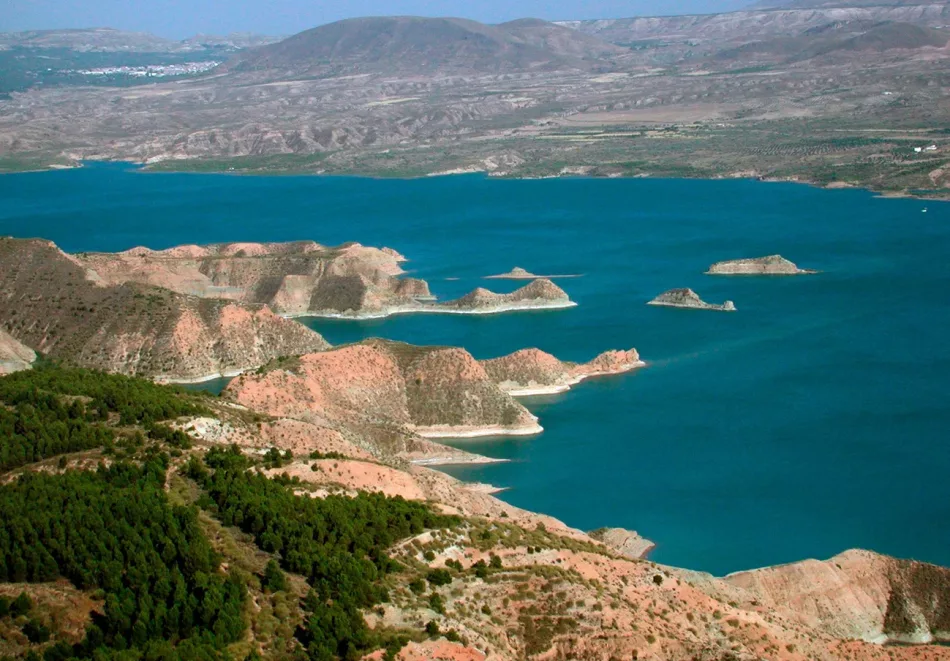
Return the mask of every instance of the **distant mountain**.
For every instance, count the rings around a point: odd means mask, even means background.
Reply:
[[[891,6],[895,7],[924,5],[947,4],[945,0],[933,0],[929,1],[923,0],[760,0],[750,6],[749,9],[801,9],[834,8],[873,7]]]
[[[589,66],[584,59],[622,54],[625,50],[594,37],[554,24],[532,19],[494,26],[456,18],[379,17],[345,20],[311,29],[274,44],[250,51],[235,66],[240,69],[279,69],[298,72],[323,68],[349,68],[362,71],[469,72],[502,72],[522,70],[545,70]]]
[[[92,28],[87,29],[44,30],[4,33],[0,33],[0,45],[8,47],[45,48],[61,48],[83,52],[113,52],[117,51],[138,52],[170,52],[179,46],[178,42],[160,37],[149,33],[123,31],[110,28]]]
[[[174,53],[213,49],[222,50],[237,50],[274,43],[280,38],[247,33],[236,33],[223,36],[199,35],[180,41],[163,38],[150,33],[126,31],[109,28],[90,28],[84,29],[45,30],[0,33],[0,48],[64,49],[83,52]]]

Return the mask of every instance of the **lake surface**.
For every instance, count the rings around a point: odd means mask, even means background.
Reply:
[[[511,487],[500,497],[587,530],[608,525],[635,529],[658,544],[655,561],[720,573],[812,557],[824,558],[854,547],[950,565],[950,264],[950,204],[877,198],[866,192],[747,181],[589,180],[502,181],[473,176],[407,181],[336,178],[145,174],[110,164],[81,170],[0,176],[0,234],[49,237],[67,251],[126,249],[140,244],[159,249],[183,243],[312,239],[329,245],[350,241],[395,248],[413,260],[406,265],[445,299],[481,286],[508,292],[520,283],[480,279],[520,265],[536,273],[582,273],[585,277],[557,281],[580,305],[573,309],[488,316],[420,315],[365,322],[308,320],[334,344],[378,336],[418,343],[461,345],[481,359],[535,346],[569,360],[588,360],[606,349],[636,347],[651,366],[636,373],[586,382],[565,395],[526,401],[547,431],[539,437],[458,442],[472,451],[513,460],[509,464],[446,469],[460,478]],[[714,261],[777,253],[823,274],[793,278],[714,278],[702,274]],[[646,301],[672,287],[693,287],[707,302],[735,301],[739,311],[733,314],[648,307]]]

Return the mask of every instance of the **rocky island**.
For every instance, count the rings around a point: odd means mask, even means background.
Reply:
[[[530,280],[542,278],[546,279],[571,278],[581,277],[578,275],[536,275],[520,267],[514,267],[509,273],[485,276],[484,279]]]
[[[710,267],[706,274],[711,275],[801,275],[818,273],[818,271],[798,268],[797,265],[779,255],[771,255],[766,257],[718,262]]]
[[[722,311],[736,311],[735,304],[731,301],[726,301],[720,305],[712,304],[704,302],[692,289],[686,288],[668,290],[648,303],[648,305],[685,308]]]
[[[509,294],[498,294],[483,288],[479,288],[457,300],[420,306],[419,312],[442,312],[468,314],[489,314],[519,310],[557,309],[577,306],[570,299],[565,291],[547,279],[538,279]]]

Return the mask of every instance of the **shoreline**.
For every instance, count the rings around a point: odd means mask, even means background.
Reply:
[[[468,454],[467,456],[463,455],[453,456],[440,456],[411,460],[408,462],[412,465],[429,468],[433,468],[441,466],[489,465],[496,464],[511,463],[510,459],[493,458],[482,455]],[[511,487],[506,487],[505,490],[509,489]]]
[[[536,422],[534,426],[517,428],[511,427],[503,427],[499,425],[492,425],[479,427],[471,426],[435,426],[412,429],[414,433],[424,438],[431,439],[467,439],[489,437],[514,437],[535,436],[541,434],[545,429]]]
[[[692,305],[669,303],[665,302],[649,301],[647,305],[659,307],[663,307],[698,310],[704,310],[726,312],[736,312],[737,308],[727,308],[723,305],[710,304],[700,305]]]
[[[575,386],[585,381],[593,378],[613,376],[629,373],[648,366],[645,360],[627,365],[622,369],[610,371],[593,372],[574,377],[563,383],[549,386],[538,386],[508,390],[501,386],[506,393],[513,397],[529,397],[562,394],[569,391]]]
[[[432,172],[413,175],[389,176],[380,173],[338,172],[331,173],[292,169],[277,171],[236,171],[220,170],[198,171],[186,169],[152,170],[149,163],[119,159],[91,159],[87,161],[80,161],[75,165],[39,168],[0,171],[0,175],[29,174],[76,170],[86,167],[85,162],[97,164],[126,164],[135,168],[137,172],[147,174],[170,174],[236,176],[288,176],[360,178],[378,180],[412,181],[455,176],[479,176],[489,179],[499,179],[525,181],[578,178],[612,180],[632,180],[639,179],[717,181],[754,181],[762,183],[797,184],[830,191],[841,190],[859,190],[871,193],[878,199],[909,199],[934,202],[950,202],[950,197],[936,197],[937,190],[927,191],[920,194],[905,190],[886,190],[858,182],[852,183],[848,182],[843,186],[838,182],[823,183],[795,176],[783,177],[754,176],[734,177],[727,174],[698,177],[655,176],[648,174],[609,176],[586,176],[556,174],[546,175],[503,176],[491,175],[483,171],[446,173],[434,177]],[[180,162],[200,162],[200,159],[186,159]]]
[[[428,306],[393,308],[384,311],[367,313],[311,312],[296,314],[283,314],[279,316],[289,319],[327,319],[350,320],[354,321],[380,319],[406,314],[445,314],[468,315],[488,315],[512,312],[553,310],[566,309],[579,306],[575,301],[545,303],[507,304],[496,307],[481,309],[464,309],[442,308],[435,306]]]
[[[559,279],[571,279],[584,277],[584,274],[541,275],[530,274],[526,275],[518,275],[500,274],[496,275],[482,276],[482,279],[489,280],[527,280],[546,279],[550,280]]]

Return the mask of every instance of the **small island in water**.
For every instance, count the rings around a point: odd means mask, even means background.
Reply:
[[[649,305],[723,311],[736,311],[736,305],[731,301],[726,301],[720,305],[707,303],[700,298],[696,292],[688,288],[671,289],[658,296],[647,304]]]
[[[743,259],[719,262],[712,265],[705,274],[711,275],[802,275],[819,273],[815,270],[801,269],[794,263],[778,254],[764,257]]]
[[[521,267],[514,267],[510,272],[501,274],[484,276],[484,279],[498,279],[521,280],[549,279],[564,278],[573,278],[582,277],[578,274],[548,275],[537,275]]]

